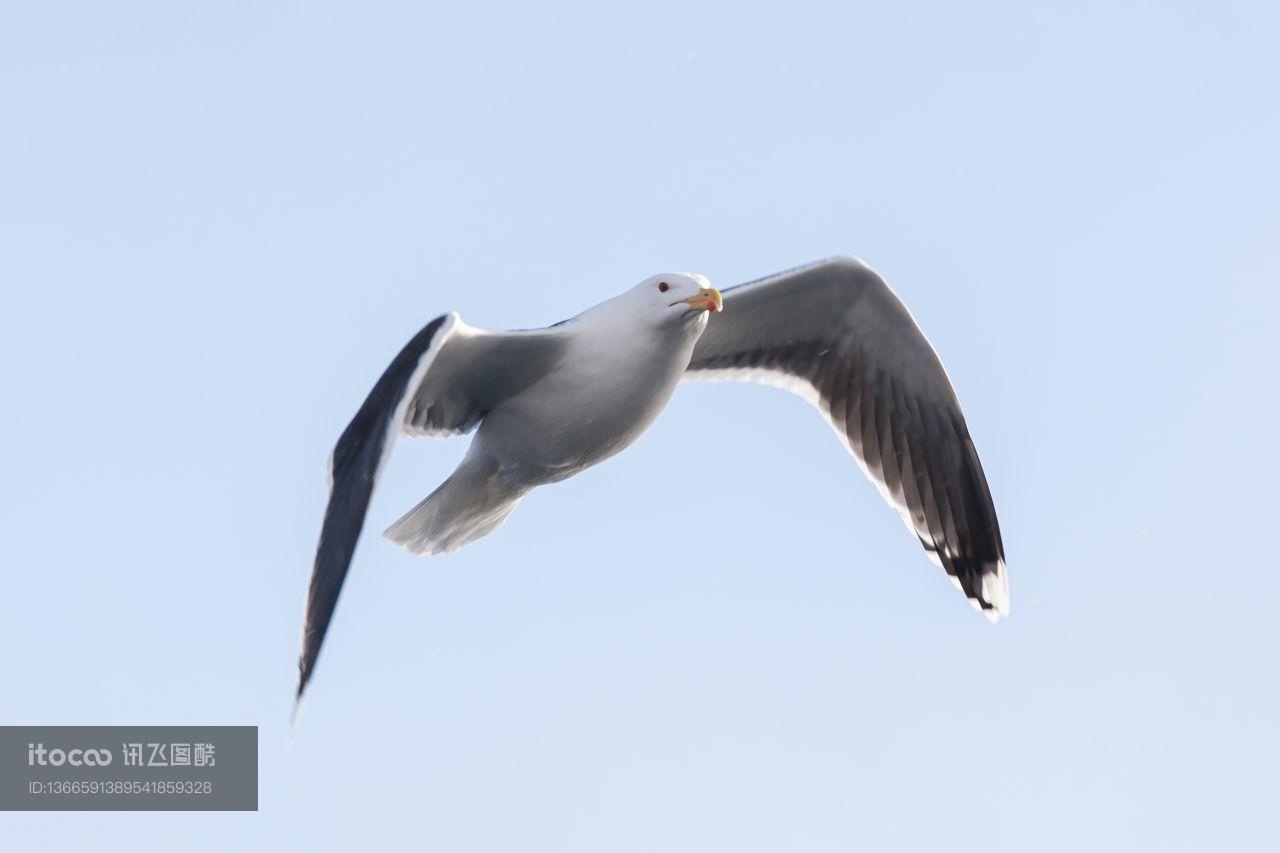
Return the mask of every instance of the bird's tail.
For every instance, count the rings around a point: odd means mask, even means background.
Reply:
[[[514,491],[499,484],[491,472],[481,467],[465,463],[431,494],[387,529],[383,536],[417,554],[435,554],[451,552],[472,541],[490,533],[502,524],[523,498],[525,490]]]

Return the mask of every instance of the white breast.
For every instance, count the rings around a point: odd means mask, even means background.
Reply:
[[[532,482],[562,479],[621,451],[641,435],[663,409],[683,375],[702,325],[683,324],[657,329],[647,326],[586,324],[577,329],[560,368],[535,385],[488,414],[476,439],[483,447],[522,471],[521,479]]]

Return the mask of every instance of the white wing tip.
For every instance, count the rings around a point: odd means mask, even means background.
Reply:
[[[977,601],[973,602],[987,617],[994,624],[1001,616],[1008,617],[1010,608],[1007,575],[1004,562],[1002,560],[996,564],[995,571],[984,574],[981,583],[981,597],[991,606],[984,608]]]

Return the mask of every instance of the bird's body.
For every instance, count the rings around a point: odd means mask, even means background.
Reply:
[[[486,411],[466,456],[449,480],[387,530],[386,537],[416,553],[446,553],[494,530],[533,487],[561,481],[622,451],[644,432],[662,410],[685,372],[695,344],[706,324],[705,312],[691,312],[673,324],[639,325],[619,321],[626,317],[627,301],[621,298],[605,303],[542,333],[557,341],[558,355],[545,361],[542,372],[526,387]]]
[[[623,450],[644,432],[665,406],[685,372],[695,344],[706,324],[706,313],[694,314],[688,321],[662,328],[618,326],[609,314],[587,312],[559,326],[570,339],[561,368],[550,373],[522,393],[495,408],[480,425],[473,446],[494,456],[516,485],[535,486],[564,479]]]
[[[331,462],[332,488],[308,595],[299,696],[310,677],[360,532],[376,478],[397,432],[434,436],[456,435],[478,428],[466,456],[449,478],[386,531],[386,537],[416,553],[446,553],[495,530],[533,488],[567,478],[625,449],[653,422],[683,378],[736,378],[783,385],[813,402],[929,553],[978,608],[993,618],[1008,609],[1003,550],[987,483],[946,373],[911,316],[879,277],[859,261],[834,259],[731,289],[723,298],[701,275],[658,275],[570,320],[545,329],[493,334],[468,326],[452,313],[429,323],[392,361],[336,445]]]

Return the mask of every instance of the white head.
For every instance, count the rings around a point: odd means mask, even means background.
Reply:
[[[721,295],[704,276],[688,273],[665,273],[648,278],[622,296],[632,310],[640,313],[655,324],[662,324],[703,319],[709,313],[722,310],[723,303]]]

